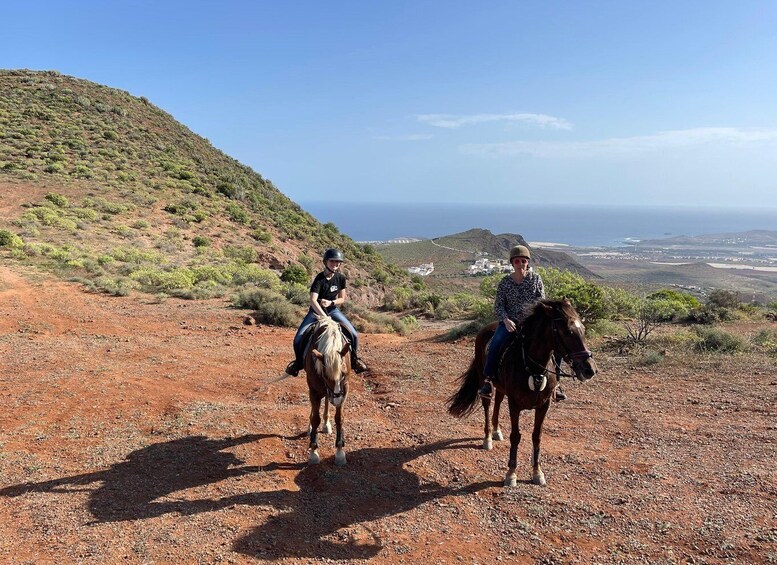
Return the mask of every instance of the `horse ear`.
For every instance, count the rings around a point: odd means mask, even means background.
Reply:
[[[549,305],[542,302],[540,302],[539,305],[547,316],[552,316],[553,314],[553,307]]]
[[[323,359],[323,354],[316,349],[313,349],[312,352],[313,356],[320,360],[321,359]]]
[[[563,297],[562,301],[566,304],[570,306],[572,306],[572,304],[571,300],[567,297],[565,297],[567,296]]]
[[[346,341],[340,353],[341,356],[345,356],[348,352],[350,348],[350,343]]]

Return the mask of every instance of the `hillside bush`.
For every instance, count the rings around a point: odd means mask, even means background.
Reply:
[[[695,346],[696,351],[707,352],[734,353],[745,352],[749,350],[748,342],[740,336],[731,333],[716,327],[697,327],[693,330],[698,335],[699,339]]]
[[[308,305],[310,300],[309,286],[292,282],[286,284],[284,288],[283,293],[287,300],[293,304],[303,306]]]
[[[211,246],[211,242],[208,237],[204,236],[197,235],[192,238],[192,242],[195,248],[202,248]]]
[[[741,303],[741,300],[738,293],[732,291],[720,289],[716,289],[711,291],[708,297],[707,304],[710,305],[721,308],[725,308],[734,309],[739,307]]]
[[[759,347],[764,349],[768,353],[773,355],[777,353],[777,330],[773,328],[763,328],[752,337],[752,343]]]
[[[570,271],[562,271],[555,268],[550,267],[536,269],[543,279],[546,295],[549,299],[559,300],[567,297],[573,304],[579,315],[584,321],[589,323],[600,319],[607,318],[615,314],[615,305],[608,301],[608,296],[601,286],[587,281],[581,276]]]
[[[23,239],[16,234],[6,230],[0,230],[0,247],[16,248],[20,248],[24,247],[24,243]]]
[[[69,205],[68,199],[64,195],[52,192],[50,192],[45,195],[45,199],[60,208],[67,208]]]
[[[294,283],[305,286],[309,281],[309,276],[307,271],[304,266],[297,264],[290,264],[285,268],[280,277],[283,282]]]
[[[144,291],[155,292],[165,292],[191,289],[197,280],[192,270],[184,267],[172,269],[168,271],[153,267],[142,267],[129,275],[130,279],[138,283]]]
[[[254,263],[257,258],[257,252],[255,248],[248,246],[228,245],[224,247],[223,252],[226,257],[245,263]]]
[[[233,302],[234,307],[254,309],[256,320],[261,323],[278,326],[294,327],[300,322],[301,318],[296,308],[289,303],[282,295],[268,289],[260,288],[242,290]]]
[[[650,305],[656,318],[660,321],[680,321],[686,319],[692,311],[697,310],[702,307],[701,302],[692,295],[669,289],[666,289],[647,295],[646,299]]]

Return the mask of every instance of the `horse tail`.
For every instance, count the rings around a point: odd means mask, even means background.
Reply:
[[[453,416],[461,418],[470,414],[474,409],[483,376],[482,371],[484,366],[486,345],[489,339],[493,336],[495,323],[482,329],[478,334],[475,341],[475,355],[469,367],[457,380],[460,384],[459,390],[447,399],[448,412]]]

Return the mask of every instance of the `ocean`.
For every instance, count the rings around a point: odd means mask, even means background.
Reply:
[[[358,241],[384,241],[400,237],[431,238],[454,234],[474,228],[484,228],[495,234],[508,233],[521,234],[528,242],[549,242],[581,247],[597,246],[612,247],[626,245],[628,241],[685,235],[689,236],[757,230],[777,230],[777,208],[733,208],[565,206],[495,206],[452,204],[394,204],[307,202],[300,205],[321,222],[332,222],[343,233]]]

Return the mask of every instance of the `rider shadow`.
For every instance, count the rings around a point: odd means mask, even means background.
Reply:
[[[230,478],[259,471],[257,466],[239,466],[244,463],[232,453],[223,451],[238,445],[272,437],[282,437],[273,434],[255,435],[215,440],[202,436],[192,436],[148,446],[130,453],[125,460],[105,470],[36,483],[27,483],[0,489],[0,496],[13,497],[29,492],[44,492],[61,493],[90,491],[88,506],[97,523],[144,519],[171,513],[190,514],[219,509],[233,503],[225,499],[207,500],[162,500],[173,493],[214,483]],[[87,486],[98,482],[102,483],[95,489]]]
[[[366,448],[348,453],[349,463],[343,467],[334,467],[332,457],[317,465],[306,466],[294,479],[300,491],[271,493],[278,497],[271,504],[283,511],[234,542],[232,550],[254,557],[273,560],[287,558],[370,559],[386,547],[380,537],[369,529],[368,523],[377,519],[400,515],[427,502],[449,496],[464,496],[502,483],[490,481],[471,484],[458,488],[447,487],[435,482],[423,483],[416,474],[405,467],[412,468],[414,460],[437,451],[449,449],[470,449],[477,447],[470,439],[441,441],[421,446],[397,448]]]
[[[152,445],[130,453],[125,460],[106,470],[35,483],[25,483],[0,489],[0,496],[15,497],[31,492],[66,493],[89,491],[88,508],[97,523],[116,522],[152,518],[171,513],[189,515],[223,509],[234,505],[271,506],[277,515],[233,543],[233,550],[250,556],[274,559],[292,556],[315,558],[354,559],[373,557],[384,548],[384,543],[364,525],[372,520],[401,514],[429,501],[448,496],[463,496],[500,484],[492,481],[472,484],[459,488],[446,487],[436,483],[422,483],[417,475],[405,468],[412,468],[414,459],[445,449],[471,449],[477,447],[471,440],[447,440],[424,445],[398,448],[369,448],[348,452],[349,462],[345,467],[335,467],[331,457],[316,466],[299,463],[273,463],[261,467],[245,466],[234,454],[222,451],[238,445],[278,436],[274,434],[254,435],[215,440],[198,435]],[[294,480],[300,489],[293,491],[254,492],[216,499],[170,500],[173,494],[257,471],[270,472],[279,469],[300,470]],[[346,533],[351,530],[366,532],[367,541]],[[287,439],[301,439],[308,434],[302,434]]]

